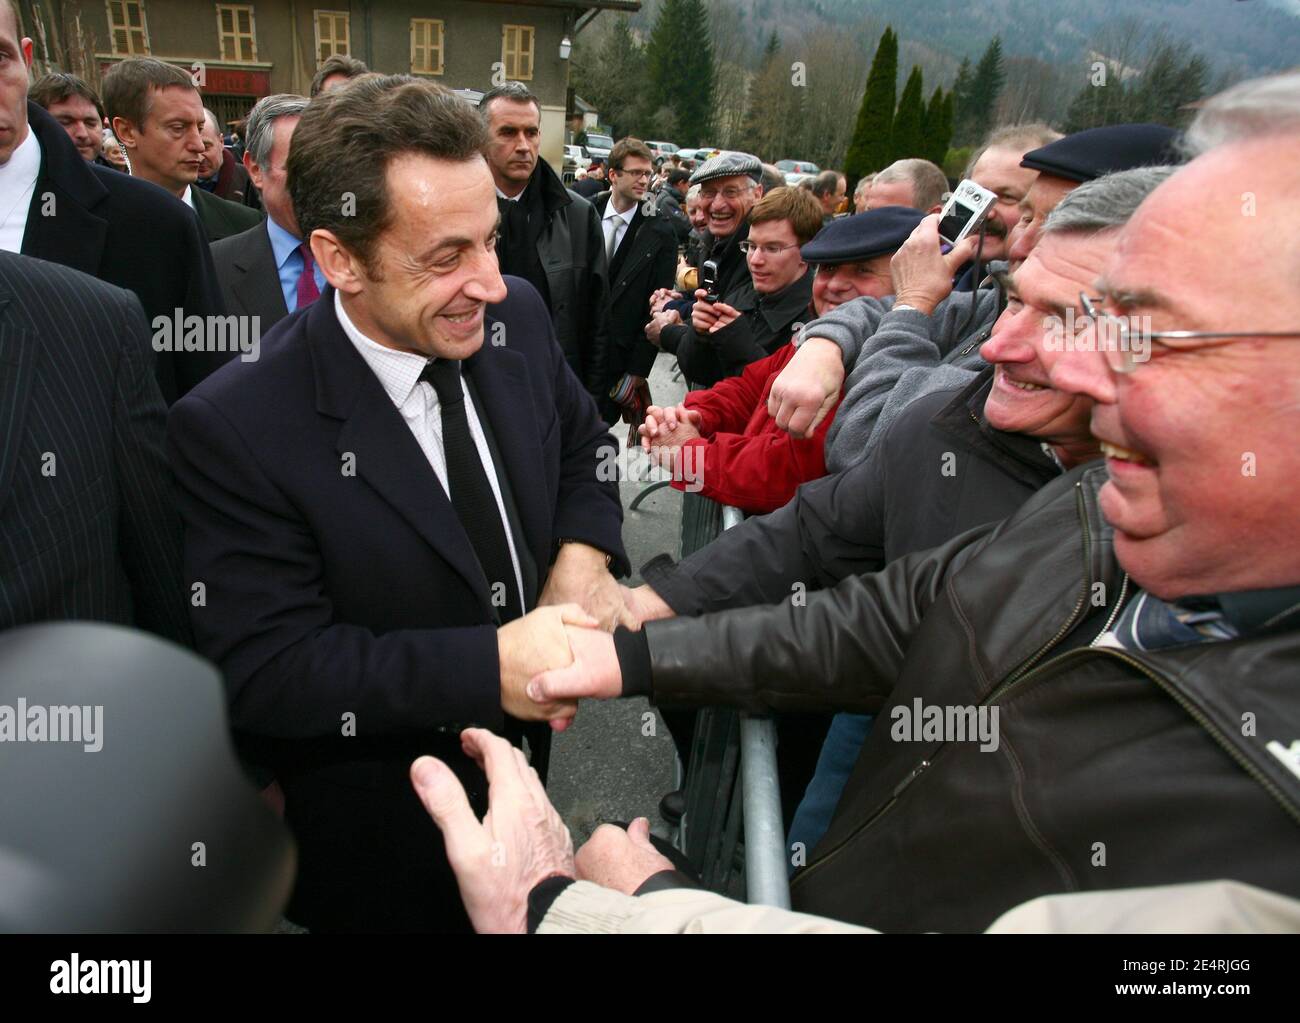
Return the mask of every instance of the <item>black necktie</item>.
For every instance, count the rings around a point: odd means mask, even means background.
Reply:
[[[443,444],[451,502],[471,542],[488,582],[490,595],[503,624],[522,615],[518,587],[502,518],[476,445],[470,432],[461,382],[461,364],[458,360],[439,360],[428,363],[419,379],[431,384],[439,398]]]

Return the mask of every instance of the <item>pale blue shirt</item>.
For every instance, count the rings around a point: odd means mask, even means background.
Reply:
[[[270,241],[287,310],[290,314],[297,310],[297,286],[304,267],[303,257],[299,250],[302,240],[289,232],[268,216],[266,222]],[[320,267],[317,263],[314,267],[314,275],[318,291],[323,294],[327,282]]]

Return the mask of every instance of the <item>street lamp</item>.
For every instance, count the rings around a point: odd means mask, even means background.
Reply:
[[[569,59],[571,53],[572,43],[567,33],[562,39],[560,43],[559,54],[561,60],[565,60]]]

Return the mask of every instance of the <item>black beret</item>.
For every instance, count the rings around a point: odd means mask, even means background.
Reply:
[[[926,214],[914,208],[894,205],[882,207],[862,213],[833,220],[799,251],[804,262],[832,264],[864,260],[892,253],[902,246]]]
[[[1088,129],[1072,134],[1025,154],[1020,166],[1080,183],[1090,181],[1109,173],[1149,166],[1182,163],[1183,159],[1176,146],[1181,133],[1171,128],[1154,124],[1124,124]]]

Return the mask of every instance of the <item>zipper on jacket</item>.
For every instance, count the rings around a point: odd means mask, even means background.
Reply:
[[[1089,645],[1091,649],[1095,648],[1103,636],[1110,631],[1119,615],[1124,602],[1129,579],[1129,575],[1126,571],[1122,577],[1120,590],[1117,602],[1102,629]]]
[[[991,328],[985,327],[980,330],[977,334],[976,339],[961,352],[959,356],[964,356],[968,355],[989,339],[991,335]]]
[[[831,860],[861,834],[867,830],[897,802],[901,796],[934,762],[946,747],[946,743],[941,745],[933,754],[916,765],[909,773],[893,790],[889,798],[872,813],[868,819],[856,828],[837,845],[824,855],[810,863],[791,880],[791,888],[801,884],[806,877]]]
[[[1083,534],[1084,585],[1078,600],[1066,621],[1053,637],[982,701],[980,706],[988,705],[1018,679],[1023,677],[1043,655],[1073,628],[1086,604],[1089,590],[1091,537],[1082,490],[1082,480],[1075,483],[1078,510]],[[893,791],[888,799],[837,845],[809,864],[791,882],[792,889],[805,878],[835,857],[867,830],[891,807],[896,803],[904,791],[926,770],[930,767],[946,747],[943,743],[931,757],[922,761]]]

